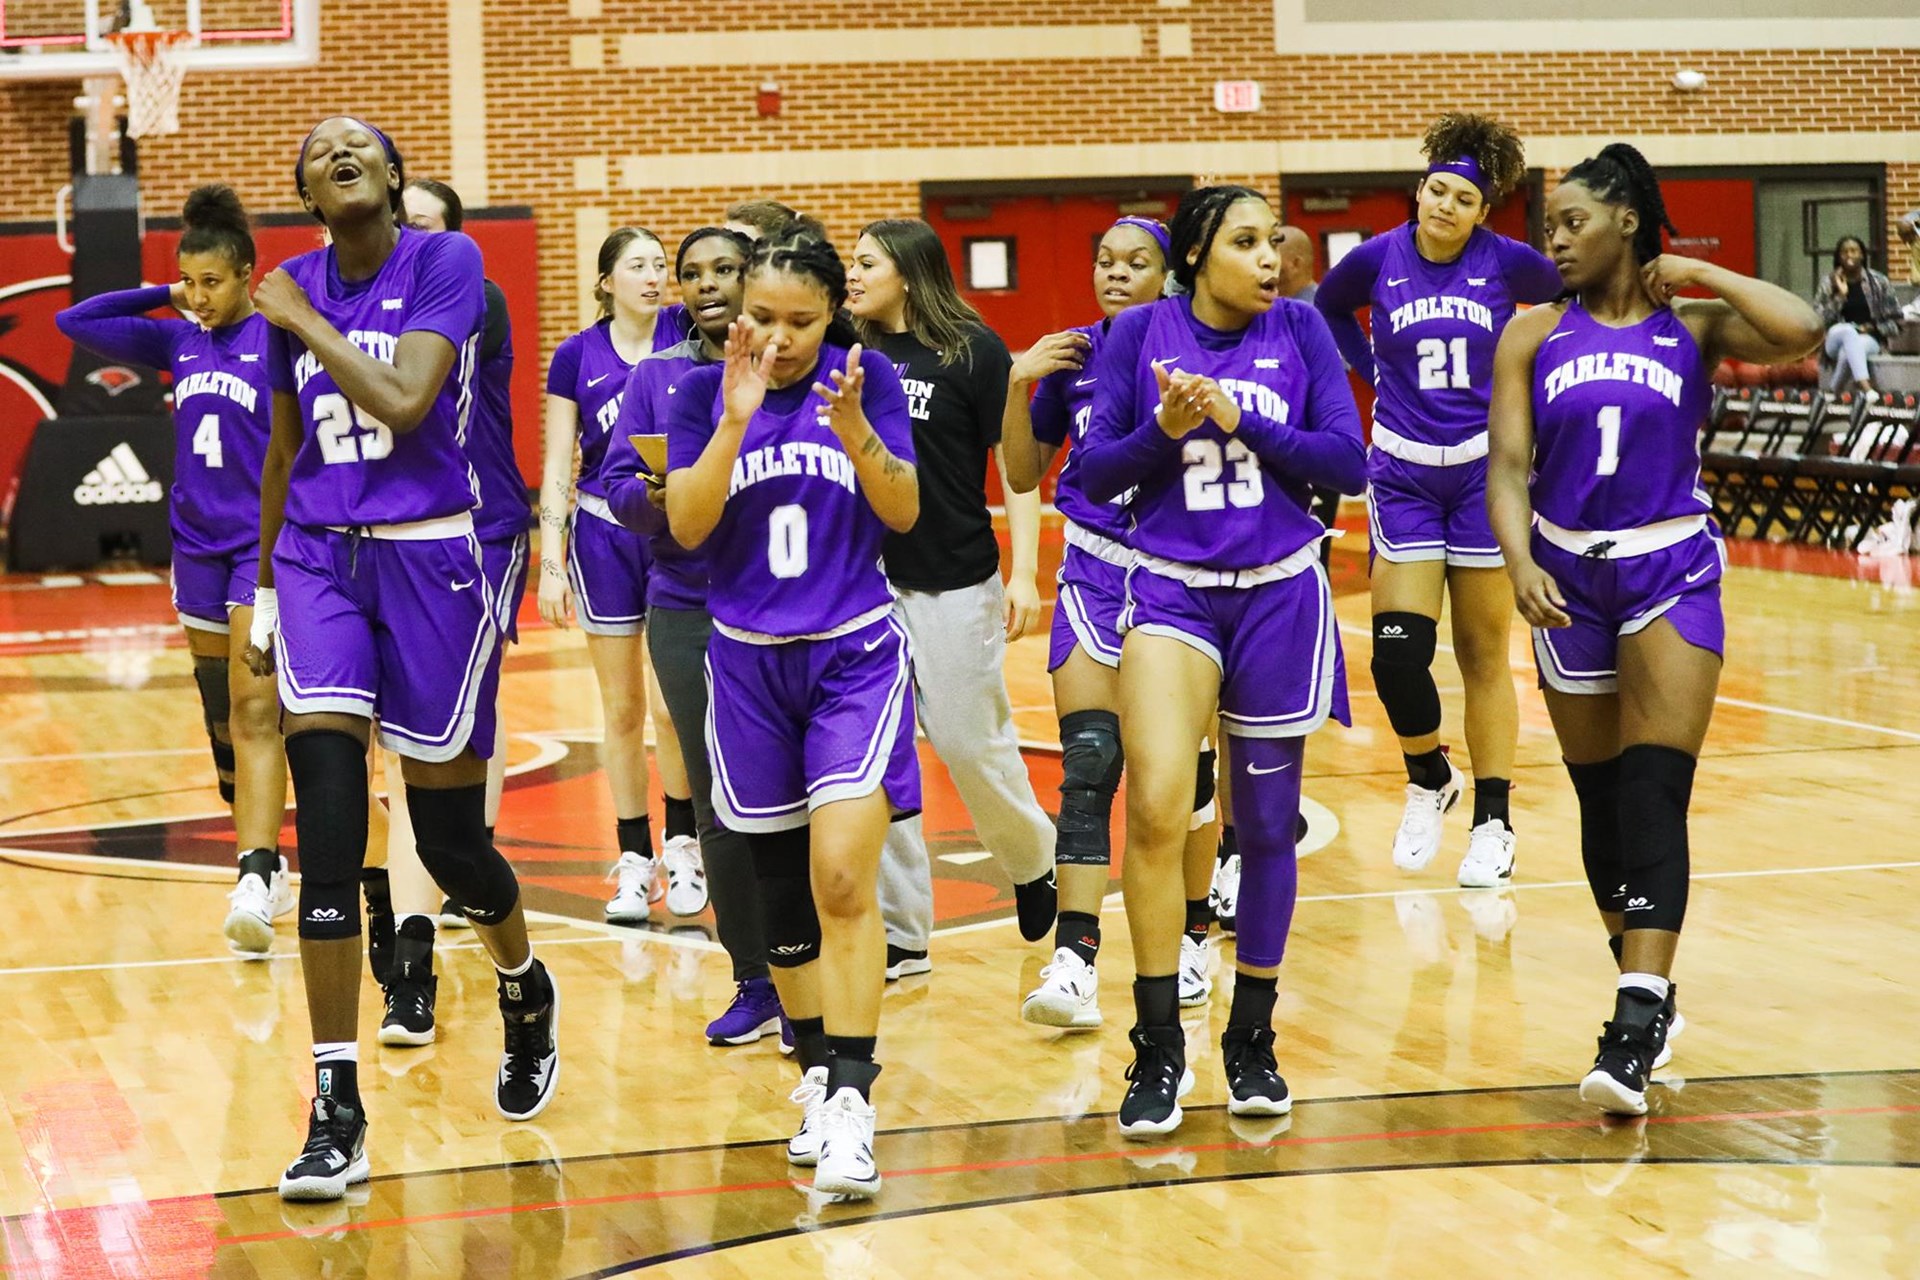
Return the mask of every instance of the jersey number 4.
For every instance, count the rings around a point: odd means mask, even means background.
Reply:
[[[1467,340],[1464,336],[1446,340],[1432,338],[1420,340],[1417,345],[1418,367],[1418,384],[1421,389],[1467,389],[1470,385]]]
[[[1220,511],[1231,505],[1237,508],[1254,508],[1261,504],[1264,494],[1264,478],[1258,460],[1241,440],[1229,440],[1224,448],[1214,440],[1189,438],[1183,446],[1185,504],[1189,511]],[[1222,476],[1227,464],[1233,467],[1233,478],[1224,480]]]
[[[219,414],[208,414],[203,417],[195,431],[192,440],[193,452],[204,459],[205,465],[211,469],[224,469],[223,448],[219,430],[220,423]]]
[[[328,393],[316,397],[313,407],[316,435],[324,463],[331,465],[384,459],[392,453],[394,441],[391,429],[354,405],[342,394]]]

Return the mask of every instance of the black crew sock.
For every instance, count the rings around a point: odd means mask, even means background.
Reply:
[[[1231,857],[1238,854],[1237,835],[1235,826],[1231,823],[1223,823],[1220,830],[1220,838],[1217,856],[1217,862],[1223,864]]]
[[[369,915],[392,915],[392,910],[388,872],[382,867],[363,869],[359,875]]]
[[[316,1096],[325,1097],[331,1102],[350,1107],[363,1116],[366,1112],[359,1095],[357,1077],[357,1063],[349,1060],[315,1062]]]
[[[1229,1012],[1229,1027],[1270,1027],[1273,1009],[1277,998],[1277,977],[1258,978],[1236,971]]]
[[[854,1088],[863,1100],[870,1101],[871,1088],[880,1070],[873,1060],[877,1039],[871,1036],[861,1037],[825,1036],[828,1053],[828,1097],[834,1096],[841,1088]]]
[[[1409,782],[1425,790],[1439,790],[1446,785],[1450,777],[1448,764],[1443,750],[1437,747],[1431,751],[1416,755],[1408,754],[1404,756]]]
[[[242,878],[250,874],[256,875],[270,884],[272,875],[280,868],[277,851],[273,849],[262,848],[245,851],[239,856],[238,873]],[[380,871],[383,887],[382,892],[384,896],[384,871]]]
[[[697,835],[695,812],[692,799],[667,796],[665,800],[665,818],[664,835],[667,840],[684,837],[693,838]]]
[[[1092,965],[1096,962],[1101,940],[1101,929],[1098,917],[1089,913],[1073,912],[1060,912],[1056,924],[1056,949],[1063,948],[1071,950],[1087,964]]]
[[[1477,827],[1488,821],[1497,819],[1510,830],[1509,804],[1511,783],[1508,779],[1488,779],[1475,777],[1473,785],[1474,794],[1472,826]]]
[[[1665,1003],[1663,998],[1639,987],[1623,987],[1617,990],[1614,1021],[1638,1028],[1648,1028]]]
[[[649,858],[653,856],[650,822],[649,816],[643,815],[638,817],[617,819],[616,826],[618,847],[621,852],[632,852]]]
[[[1191,899],[1186,901],[1186,915],[1185,934],[1199,945],[1204,945],[1214,918],[1208,899],[1204,897],[1199,899]]]
[[[829,1062],[829,1051],[822,1017],[790,1019],[795,1041],[795,1055],[803,1072],[817,1066],[826,1067]]]
[[[397,934],[398,938],[418,943],[425,943],[430,948],[435,939],[436,933],[435,921],[431,916],[418,913],[411,913],[399,924]]]
[[[1623,964],[1624,939],[1622,935],[1609,936],[1608,945],[1618,968]]]
[[[1163,1028],[1177,1026],[1178,990],[1176,974],[1162,977],[1137,976],[1134,982],[1134,994],[1137,1024],[1144,1028]]]

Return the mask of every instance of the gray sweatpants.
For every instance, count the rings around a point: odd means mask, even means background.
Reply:
[[[710,615],[702,610],[649,608],[646,628],[655,674],[680,744],[692,792],[699,838],[720,939],[732,961],[735,982],[768,977],[759,890],[751,853],[744,837],[717,824],[712,801],[713,778],[704,733],[708,702],[705,661],[712,625]]]
[[[1040,879],[1054,868],[1055,827],[1036,799],[1018,744],[1005,683],[1004,590],[997,573],[974,587],[937,593],[901,591],[893,612],[911,638],[917,711],[928,739],[948,771],[984,845],[1016,885]],[[879,899],[890,944],[913,950],[926,950],[933,925],[933,901],[929,857],[919,818],[892,824],[882,855]]]

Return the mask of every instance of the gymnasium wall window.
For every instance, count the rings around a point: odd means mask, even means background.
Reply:
[[[1013,237],[965,237],[963,241],[965,264],[965,287],[970,290],[991,291],[1009,291],[1017,288],[1017,240]]]

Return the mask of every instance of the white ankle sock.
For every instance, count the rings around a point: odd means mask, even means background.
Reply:
[[[1647,973],[1629,972],[1620,974],[1617,986],[1619,990],[1635,989],[1647,992],[1663,1002],[1669,993],[1671,984],[1669,978]]]

